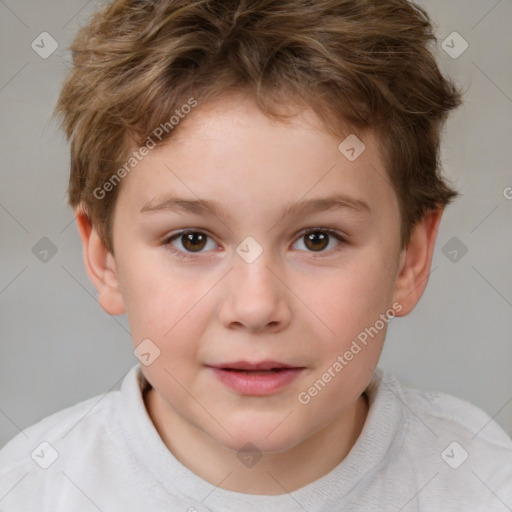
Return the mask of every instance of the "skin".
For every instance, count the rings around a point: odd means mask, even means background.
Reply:
[[[415,228],[406,249],[400,247],[400,219],[397,198],[387,179],[376,136],[370,132],[360,135],[367,149],[352,163],[337,148],[350,131],[336,138],[326,133],[316,115],[306,107],[288,124],[265,118],[250,99],[226,97],[198,107],[185,119],[169,142],[152,150],[122,182],[113,221],[114,255],[108,252],[84,212],[77,207],[76,217],[83,246],[86,271],[97,289],[99,304],[111,315],[127,314],[135,347],[148,338],[160,349],[160,356],[141,370],[154,388],[144,397],[148,412],[165,445],[184,465],[211,484],[242,493],[277,495],[298,489],[328,473],[344,459],[360,435],[369,410],[364,391],[377,364],[386,333],[385,327],[306,405],[296,398],[324,374],[364,329],[372,326],[395,303],[402,308],[395,316],[407,315],[415,306],[427,285],[441,208],[428,214]],[[269,396],[243,395],[223,385],[206,365],[239,360],[257,361],[271,359],[306,368],[291,384]],[[148,202],[157,200],[168,192],[189,199],[207,199],[219,202],[229,217],[176,211],[139,212]],[[280,214],[283,206],[305,200],[326,197],[338,192],[367,202],[371,212],[345,208],[295,216]],[[253,237],[264,251],[253,263],[247,263],[235,250],[247,236]],[[335,230],[346,242],[329,237],[323,246],[312,245],[302,231],[310,228]],[[180,230],[191,228],[209,236],[205,243],[194,246],[179,237],[166,245],[165,240]],[[263,455],[257,463],[247,468],[236,455],[248,441]],[[188,259],[179,258],[173,250],[191,255]]]

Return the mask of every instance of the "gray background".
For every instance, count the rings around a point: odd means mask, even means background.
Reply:
[[[52,413],[90,397],[116,389],[124,375],[135,363],[126,317],[110,317],[97,303],[95,289],[85,273],[79,236],[65,195],[69,166],[69,150],[63,136],[50,116],[69,65],[68,47],[76,31],[99,3],[76,0],[0,0],[0,106],[2,113],[0,131],[1,164],[0,217],[0,447],[21,430]],[[512,155],[512,55],[511,50],[512,0],[435,0],[422,2],[434,20],[439,41],[437,56],[442,69],[468,90],[464,105],[452,116],[446,127],[442,151],[444,170],[464,196],[446,210],[438,237],[429,285],[417,308],[407,317],[392,321],[380,365],[395,372],[404,382],[423,389],[444,391],[468,400],[486,410],[508,433],[512,435],[512,198]],[[455,30],[469,43],[469,48],[455,60],[443,50],[441,43]],[[44,60],[31,47],[31,43],[45,30],[60,44],[57,50]],[[57,251],[42,262],[32,251],[44,236],[53,242]],[[460,43],[447,41],[458,51]],[[468,249],[462,258],[461,243]]]

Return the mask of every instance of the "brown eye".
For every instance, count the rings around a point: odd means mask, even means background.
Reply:
[[[328,246],[329,236],[322,232],[316,231],[305,235],[305,241],[306,241],[305,245],[310,249],[314,251],[322,251]]]
[[[191,231],[180,232],[173,235],[165,240],[163,244],[171,246],[176,255],[186,257],[195,254],[201,254],[206,251],[208,242],[211,244],[210,249],[216,249],[216,244],[209,235],[199,231]]]
[[[188,251],[194,252],[202,250],[206,244],[207,236],[201,233],[197,232],[191,232],[193,233],[188,233],[181,236],[183,247]]]
[[[297,242],[304,240],[304,245],[307,252],[321,253],[330,251],[325,249],[331,245],[331,240],[336,240],[339,242],[334,247],[334,249],[343,242],[345,242],[344,238],[334,231],[322,229],[317,229],[313,230],[310,230],[302,234]]]

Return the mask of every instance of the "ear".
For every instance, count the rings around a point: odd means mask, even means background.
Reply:
[[[96,229],[91,223],[89,218],[82,208],[78,207],[75,211],[75,216],[82,243],[85,268],[88,275],[95,287],[98,293],[98,301],[105,312],[111,315],[118,315],[123,314],[125,310],[121,292],[119,286],[115,261],[113,256],[106,248],[104,244],[101,240]]]
[[[423,219],[414,227],[410,240],[406,248],[402,252],[400,256],[400,262],[398,275],[396,279],[393,300],[401,304],[402,308],[397,316],[404,316],[412,311],[423,294],[427,284],[430,272],[433,252],[439,225],[444,209],[441,207],[427,213]]]

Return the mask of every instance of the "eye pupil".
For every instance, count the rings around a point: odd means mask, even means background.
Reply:
[[[318,232],[313,232],[306,235],[306,245],[309,249],[316,250],[323,250],[328,244],[328,236],[324,233],[316,231]],[[312,246],[308,245],[312,242]]]
[[[167,243],[172,243],[173,239],[180,239],[184,250],[180,250],[179,252],[202,253],[210,237],[204,233],[199,231],[188,231],[171,237]],[[319,229],[317,230],[312,230],[302,235],[302,237],[305,241],[305,245],[308,250],[314,252],[324,252],[328,246],[332,236],[333,236],[341,242],[343,240],[334,235],[329,231]]]
[[[206,236],[200,233],[195,232],[193,233],[189,233],[182,235],[183,241],[183,246],[188,250],[193,251],[195,250],[199,251],[204,248],[206,241]]]

